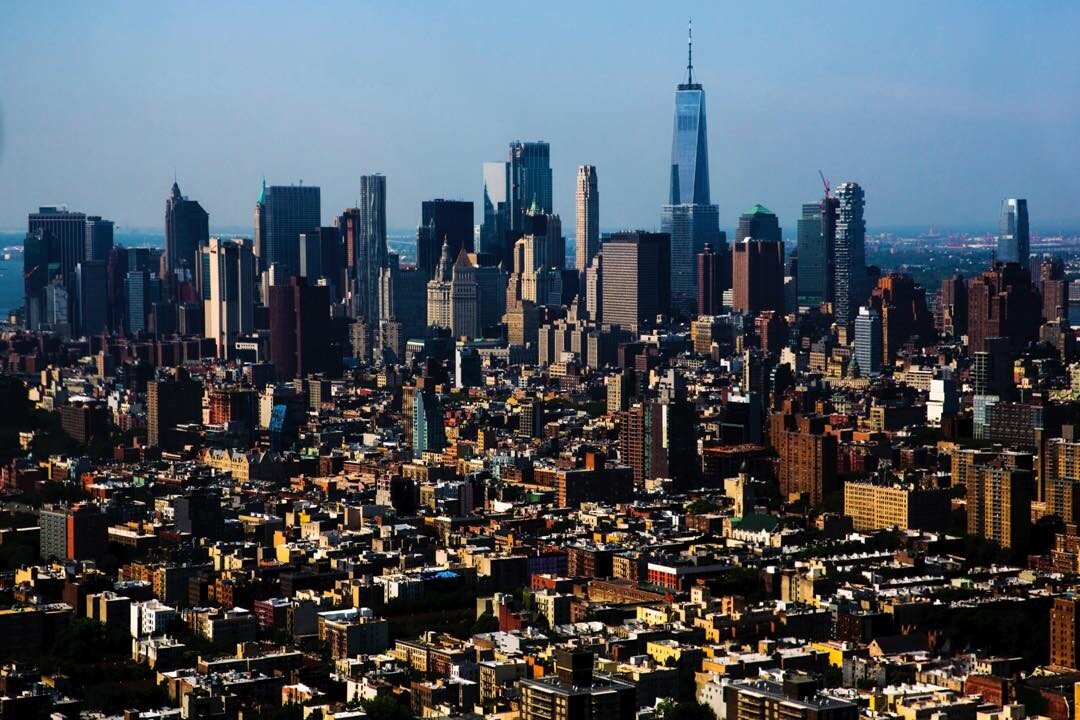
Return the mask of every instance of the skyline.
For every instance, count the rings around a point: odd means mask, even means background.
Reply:
[[[1080,222],[1071,200],[1080,193],[1074,137],[1080,110],[1080,94],[1054,80],[1055,70],[1080,59],[1066,32],[1080,10],[1069,6],[1032,6],[1019,16],[1004,4],[869,8],[839,4],[823,15],[810,6],[771,5],[761,13],[691,4],[672,12],[640,5],[605,26],[605,8],[575,8],[575,24],[559,18],[569,5],[535,9],[525,18],[499,6],[438,7],[418,18],[396,7],[326,5],[298,15],[273,2],[256,18],[233,8],[158,8],[111,2],[56,15],[35,7],[16,7],[0,33],[0,62],[21,72],[0,76],[0,228],[25,227],[26,214],[54,202],[112,219],[122,228],[159,227],[174,168],[183,192],[207,208],[213,228],[248,228],[263,175],[272,184],[304,183],[322,188],[324,221],[357,201],[361,175],[378,172],[387,176],[389,226],[399,230],[416,226],[422,199],[470,199],[479,222],[483,161],[504,159],[513,140],[545,140],[551,144],[555,212],[573,224],[575,176],[580,163],[597,166],[601,228],[658,227],[667,189],[672,95],[685,74],[687,16],[694,17],[694,75],[709,96],[712,201],[720,207],[721,227],[732,227],[741,211],[759,201],[777,212],[786,237],[793,237],[801,204],[820,197],[819,167],[834,184],[853,179],[865,188],[868,226],[994,225],[1003,197],[1028,197],[1034,229]],[[278,43],[284,25],[299,33],[361,21],[372,30],[338,55],[297,55]],[[819,37],[848,37],[851,51],[838,52]],[[110,40],[127,25],[140,28],[119,47]],[[1015,42],[987,43],[1007,30]],[[520,82],[547,72],[546,83]],[[492,61],[512,52],[516,64]],[[53,43],[41,44],[46,21]]]

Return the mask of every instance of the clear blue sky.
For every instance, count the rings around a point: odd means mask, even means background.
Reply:
[[[121,226],[159,226],[175,167],[183,192],[201,201],[215,226],[248,226],[262,176],[281,184],[302,180],[322,187],[324,223],[356,199],[361,174],[378,171],[388,175],[390,226],[414,227],[423,198],[448,197],[481,201],[481,162],[503,158],[512,139],[547,139],[552,145],[556,209],[572,229],[574,169],[586,161],[598,166],[602,227],[655,227],[666,195],[674,87],[684,74],[686,17],[694,17],[696,75],[707,91],[712,192],[726,226],[755,201],[771,207],[789,235],[801,203],[819,197],[818,167],[834,182],[857,179],[866,189],[870,225],[994,224],[1002,196],[1027,196],[1036,230],[1080,219],[1080,2],[920,2],[589,3],[579,2],[9,2],[0,19],[0,227],[24,227],[26,213],[40,204],[59,203],[114,219]]]

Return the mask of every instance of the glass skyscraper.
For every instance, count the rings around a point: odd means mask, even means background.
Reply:
[[[275,263],[280,266],[285,277],[298,275],[300,271],[299,254],[300,234],[312,231],[321,226],[321,199],[320,188],[315,186],[269,186],[264,185],[256,210],[256,247],[261,254],[260,267],[266,268]]]
[[[836,190],[837,212],[834,251],[834,313],[836,321],[849,327],[866,295],[865,234],[864,208],[865,202],[863,190],[856,182],[844,182]]]
[[[510,188],[508,163],[504,161],[484,162],[482,171],[484,184],[483,197],[483,219],[480,236],[480,252],[493,254],[500,260],[504,260],[506,239],[506,233],[509,228],[509,196]]]
[[[833,300],[833,258],[835,238],[837,199],[827,196],[820,203],[803,204],[801,216],[797,223],[798,258],[797,271],[797,304],[803,307],[816,307]]]
[[[1006,198],[1002,203],[996,250],[997,260],[1004,262],[1015,262],[1029,270],[1030,250],[1030,239],[1028,213],[1026,199]]]
[[[525,223],[524,216],[530,212],[549,214],[553,212],[552,185],[552,174],[550,164],[550,145],[546,142],[514,142],[510,144],[509,157],[510,181],[510,218],[512,230],[523,230]]]
[[[671,286],[673,306],[685,312],[692,311],[696,301],[694,258],[709,242],[717,253],[727,254],[726,237],[720,232],[718,209],[710,201],[705,94],[702,86],[693,80],[692,43],[689,48],[686,82],[679,84],[676,91],[668,203],[662,207],[661,230],[671,236]]]

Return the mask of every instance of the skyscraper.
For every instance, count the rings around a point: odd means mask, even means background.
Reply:
[[[1016,262],[1026,269],[1030,269],[1030,238],[1027,203],[1026,199],[1018,198],[1008,198],[1002,201],[1001,212],[999,222],[999,234],[997,238],[997,260],[1004,262]]]
[[[615,233],[605,240],[600,251],[603,270],[601,281],[602,321],[607,324],[615,324],[635,332],[655,325],[657,314],[666,313],[670,310],[671,285],[670,238],[664,233],[653,233],[635,231]]]
[[[78,212],[70,212],[65,209],[49,206],[28,215],[28,232],[24,244],[24,284],[25,320],[27,328],[33,330],[38,329],[45,319],[46,309],[45,288],[53,278],[59,276],[66,290],[72,290],[76,265],[85,259],[86,245],[86,214]],[[75,293],[69,292],[69,297],[73,297]]]
[[[340,362],[340,355],[333,357],[333,344],[330,336],[329,291],[326,286],[309,286],[305,279],[293,276],[287,284],[271,286],[269,290],[270,344],[271,361],[279,379],[288,380],[316,373],[336,371]]]
[[[260,265],[264,269],[275,263],[280,266],[285,277],[299,274],[299,235],[321,226],[321,197],[320,188],[316,186],[269,186],[264,186],[256,209],[257,237],[259,241]]]
[[[834,268],[834,313],[837,323],[850,326],[867,294],[865,255],[865,245],[864,194],[862,188],[855,182],[840,183],[836,190],[837,211],[834,250],[835,263]]]
[[[474,252],[473,202],[439,199],[422,202],[421,224],[417,234],[417,266],[430,278],[434,276],[444,242],[448,245],[451,258],[456,258],[463,247],[468,252]]]
[[[210,239],[208,245],[202,249],[202,253],[208,256],[209,273],[207,279],[210,298],[204,302],[204,322],[205,336],[214,339],[217,346],[218,358],[233,358],[237,336],[254,331],[255,279],[255,261],[250,241],[243,239],[224,240],[216,237]]]
[[[208,243],[209,239],[208,215],[199,202],[182,196],[178,184],[174,181],[165,208],[165,261],[166,271],[171,274],[185,270],[190,278],[196,275],[195,267],[200,249]]]
[[[108,304],[107,297],[106,264],[101,261],[89,260],[77,264],[75,286],[76,291],[74,328],[77,335],[88,336],[104,332],[107,327]]]
[[[780,242],[782,238],[777,216],[769,209],[759,204],[755,204],[751,209],[741,215],[738,222],[735,241],[740,242],[748,238],[771,241]]]
[[[748,238],[732,245],[732,308],[737,311],[752,314],[767,310],[784,313],[784,250],[782,242],[774,240],[760,240]]]
[[[876,310],[864,306],[859,308],[859,313],[855,320],[855,351],[854,355],[861,373],[865,375],[878,375],[881,371],[883,351],[883,334],[881,317]]]
[[[834,270],[833,265],[838,201],[829,195],[818,202],[802,205],[802,214],[797,223],[798,256],[797,275],[797,301],[799,306],[817,307],[827,302],[832,302],[834,297]]]
[[[498,260],[509,267],[509,251],[506,234],[510,230],[509,213],[509,196],[510,192],[509,171],[509,163],[504,161],[483,163],[484,194],[483,199],[483,219],[480,236],[480,251],[495,255]]]
[[[575,264],[579,272],[585,272],[589,263],[599,250],[599,225],[598,221],[599,199],[596,169],[591,165],[583,165],[578,168],[576,198],[576,203]]]
[[[709,242],[720,255],[727,255],[726,237],[719,229],[718,208],[710,203],[705,96],[703,87],[693,79],[692,36],[688,45],[687,81],[677,86],[669,183],[669,199],[661,213],[661,230],[671,237],[671,287],[673,304],[685,311],[692,310],[696,296],[695,289],[694,256]]]
[[[378,280],[380,272],[387,264],[386,221],[386,177],[380,174],[361,176],[359,213],[355,247],[355,271],[356,283],[354,299],[354,316],[370,325],[378,321]]]
[[[527,213],[531,210],[542,213],[553,213],[552,186],[552,173],[550,165],[550,146],[546,141],[524,142],[517,141],[510,144],[509,157],[510,201],[509,215],[511,230],[523,230]]]
[[[85,233],[85,245],[84,254],[86,260],[103,262],[107,260],[109,252],[113,248],[114,234],[114,222],[105,220],[98,216],[90,216],[86,218]]]
[[[713,251],[712,245],[707,243],[703,251],[697,254],[697,314],[701,316],[721,314],[723,306],[723,295],[722,279],[725,262],[722,255]]]
[[[186,370],[178,367],[167,371],[162,371],[160,375],[147,383],[147,443],[151,446],[170,447],[170,430],[180,423],[201,421],[202,415],[203,384],[192,378]]]

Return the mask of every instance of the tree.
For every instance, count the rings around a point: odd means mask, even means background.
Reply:
[[[364,710],[372,720],[413,720],[415,716],[407,707],[392,698],[384,696],[380,696],[361,703]]]
[[[698,702],[683,702],[675,703],[669,700],[663,700],[656,706],[656,717],[660,720],[717,720],[715,714],[709,706]]]

